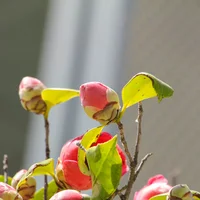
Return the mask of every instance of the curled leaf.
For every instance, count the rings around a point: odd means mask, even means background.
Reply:
[[[169,97],[173,95],[173,89],[166,83],[157,78],[149,73],[141,72],[132,77],[130,81],[123,87],[122,92],[122,96],[123,104],[122,113],[129,107],[143,100],[157,96],[159,102],[164,98]]]
[[[30,177],[41,175],[49,175],[53,177],[54,179],[54,161],[51,157],[50,159],[45,160],[41,162],[33,164],[23,176],[19,182],[18,183],[16,188],[18,191],[18,188],[22,185],[26,183],[25,179],[26,180],[29,176]]]
[[[96,127],[87,131],[84,135],[81,141],[81,146],[83,146],[85,150],[89,149],[92,144],[96,142],[100,134],[104,127],[105,126],[98,126],[100,127]],[[78,154],[78,164],[81,172],[84,174],[89,176],[90,175],[90,171],[89,171],[88,167],[85,162],[86,152],[84,151],[80,148],[79,147]]]
[[[58,104],[63,103],[75,97],[79,96],[79,90],[68,89],[62,88],[47,88],[42,91],[42,98],[45,102],[47,105],[47,110],[46,115],[48,115],[48,113],[52,107]]]
[[[193,199],[196,200],[200,200],[200,192],[192,190],[191,189],[191,193],[193,194]]]

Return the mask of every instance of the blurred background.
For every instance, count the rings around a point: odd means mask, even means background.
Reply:
[[[49,87],[61,87],[78,89],[81,83],[92,81],[99,81],[104,83],[120,93],[123,86],[132,76],[139,72],[144,71],[151,73],[171,85],[175,91],[173,98],[164,99],[159,105],[156,98],[143,102],[144,113],[143,122],[143,133],[140,154],[140,159],[148,152],[154,153],[143,168],[134,187],[134,191],[142,187],[149,177],[159,173],[164,174],[172,185],[176,176],[175,183],[187,183],[192,189],[199,190],[200,148],[199,144],[200,138],[200,120],[199,115],[200,79],[200,1],[170,0],[108,0],[96,1],[92,0],[78,1],[68,0],[37,0],[31,1],[19,0],[17,1],[0,1],[0,87],[1,92],[0,101],[0,124],[1,128],[0,153],[0,159],[6,152],[9,157],[9,172],[11,176],[21,168],[27,168],[33,163],[44,159],[44,126],[42,117],[27,112],[21,107],[18,96],[18,86],[22,78],[27,75],[39,78]],[[99,124],[86,116],[80,105],[80,101],[78,98],[53,108],[50,114],[50,137],[51,155],[56,161],[62,146],[67,140],[83,133],[87,130]],[[136,129],[137,106],[133,106],[126,112],[124,120],[125,131],[130,147],[134,148]],[[117,129],[114,124],[105,129],[116,135]],[[128,175],[122,178],[122,184],[127,181]]]

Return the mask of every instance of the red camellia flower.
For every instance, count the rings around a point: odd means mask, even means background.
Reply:
[[[65,184],[70,187],[77,190],[84,190],[91,189],[92,185],[91,177],[83,174],[81,172],[78,165],[78,147],[76,144],[81,141],[81,140],[83,136],[84,135],[77,137],[74,139],[69,141],[63,146],[56,168],[56,174],[58,179],[64,184]],[[123,152],[119,146],[117,144],[117,149],[120,156],[122,160],[122,175],[124,175],[129,169],[129,168],[126,162],[126,158]],[[98,139],[96,143],[91,146],[95,146],[98,144],[103,143],[111,139],[112,137],[113,136],[106,132],[102,132]]]
[[[84,194],[79,193],[78,191],[69,189],[70,190],[64,190],[57,193],[50,198],[50,200],[88,200],[90,199],[89,196],[88,196]]]
[[[44,101],[42,100],[41,93],[46,87],[45,86],[41,81],[35,78],[27,76],[22,79],[19,86],[19,95],[21,103],[24,109],[37,114],[44,114],[46,110],[46,105]]]
[[[168,182],[166,178],[162,175],[159,174],[153,177],[148,180],[147,185],[145,185],[142,189],[135,193],[134,199],[132,200],[149,200],[150,198],[159,194],[165,193],[169,191],[172,187],[173,186],[168,185]]]
[[[115,122],[118,116],[120,107],[119,98],[116,92],[107,86],[101,83],[97,82],[87,82],[89,83],[82,84],[80,87],[80,93],[81,103],[87,115],[92,118],[98,121],[103,125],[106,125],[112,122]]]

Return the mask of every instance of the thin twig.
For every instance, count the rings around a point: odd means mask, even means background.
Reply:
[[[8,183],[8,157],[5,153],[3,160],[3,166],[4,180],[5,183]]]
[[[118,128],[120,132],[120,136],[121,142],[124,148],[126,154],[128,158],[130,163],[131,163],[133,159],[129,150],[128,147],[127,141],[126,141],[124,133],[123,124],[119,121],[118,123],[117,121]]]
[[[44,118],[45,126],[45,147],[46,159],[49,159],[50,158],[50,154],[49,141],[49,123],[47,118]]]
[[[125,187],[124,185],[121,189],[117,189],[112,195],[109,199],[109,200],[113,200],[115,196],[119,195],[119,197],[121,193],[125,190],[126,190],[127,186],[126,184]]]
[[[138,163],[138,159],[139,149],[141,139],[142,131],[141,132],[142,127],[142,123],[143,109],[142,104],[140,101],[138,104],[138,116],[136,121],[137,123],[137,134],[135,148],[133,160],[136,167]]]
[[[142,168],[144,164],[147,160],[149,157],[153,155],[152,153],[148,153],[141,161],[137,168],[135,172],[135,181]]]
[[[49,141],[49,125],[48,118],[44,117],[45,129],[45,149],[46,159],[49,159],[50,158],[50,154]],[[44,177],[44,200],[47,200],[48,198],[48,178],[46,174]]]
[[[142,104],[140,101],[138,104],[138,116],[136,121],[137,123],[137,132],[135,148],[133,160],[130,163],[130,173],[128,182],[127,186],[128,185],[124,195],[120,198],[123,199],[128,200],[131,192],[132,187],[136,179],[137,175],[135,172],[136,167],[138,163],[138,159],[139,149],[141,138],[142,133],[141,129],[142,119],[143,111]]]

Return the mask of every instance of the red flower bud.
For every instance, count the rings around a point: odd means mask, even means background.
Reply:
[[[118,116],[120,107],[119,98],[116,92],[107,86],[101,83],[97,82],[89,82],[80,86],[80,93],[81,103],[87,115],[92,118],[98,121],[103,125],[106,125],[112,122],[115,122]]]
[[[57,193],[50,198],[50,200],[88,200],[90,199],[89,196],[79,193],[78,191],[69,189],[70,190],[64,190]]]
[[[34,194],[36,190],[36,180],[32,177],[28,177],[25,181],[25,183],[19,186],[18,190],[17,188],[18,193],[22,196],[23,200],[28,200],[32,198],[33,198]],[[15,174],[12,180],[11,185],[14,188],[16,188],[17,185],[20,180],[27,171],[28,170],[23,169],[21,170]]]
[[[169,185],[167,179],[162,175],[156,175],[148,180],[147,185],[145,185],[142,189],[135,193],[134,199],[132,200],[148,200],[152,197],[160,194],[168,192],[172,187]]]
[[[42,100],[41,93],[46,87],[45,86],[41,81],[35,78],[31,77],[24,77],[21,81],[20,85],[19,86],[19,95],[21,103],[24,109],[37,114],[44,114],[46,110],[46,103]]]
[[[17,192],[14,188],[7,184],[2,182],[0,182],[0,199],[7,200],[23,200],[22,198]]]
[[[77,190],[85,190],[90,189],[92,188],[92,184],[91,177],[83,174],[81,172],[78,165],[78,149],[77,142],[81,142],[83,135],[78,137],[74,139],[67,142],[63,147],[61,151],[60,157],[59,157],[56,169],[56,173],[58,178],[61,182],[63,182],[70,187]],[[129,169],[129,168],[126,162],[126,158],[123,152],[119,146],[117,144],[117,149],[120,156],[122,160],[122,175],[124,175]],[[113,136],[106,132],[103,132],[99,137],[96,143],[91,146],[95,146],[98,144],[106,142],[112,138],[112,137]]]

